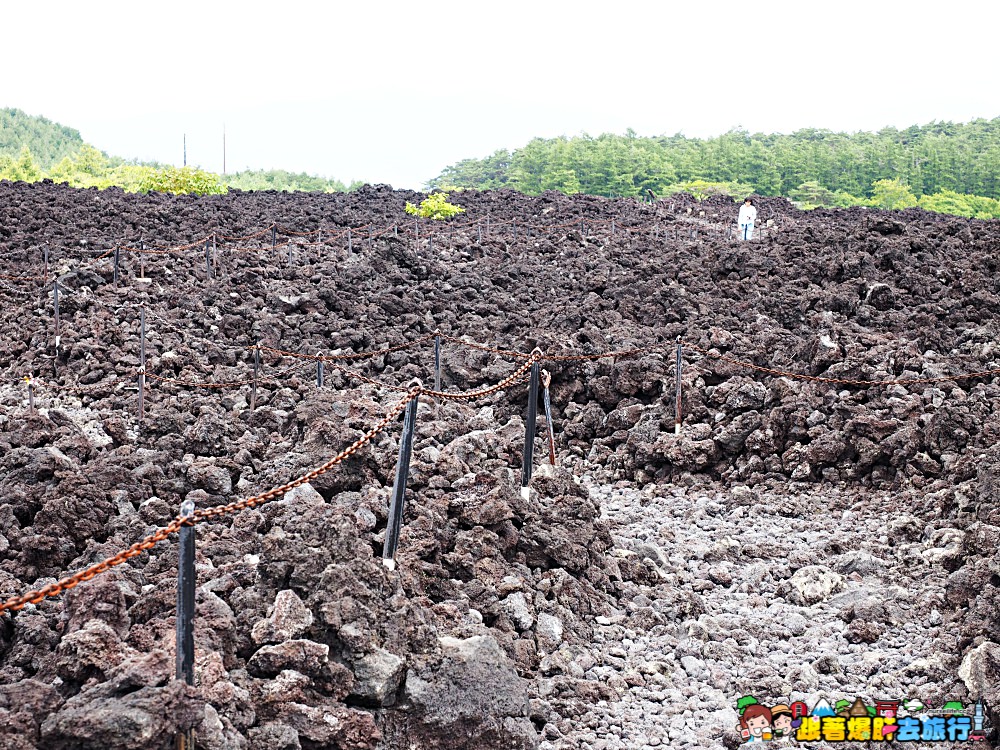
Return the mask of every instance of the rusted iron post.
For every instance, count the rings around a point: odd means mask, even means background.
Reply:
[[[415,397],[406,404],[403,420],[403,431],[400,442],[396,472],[389,509],[389,513],[383,549],[383,565],[390,570],[394,570],[396,565],[395,556],[398,545],[405,504],[405,493],[410,463],[419,397]],[[420,385],[419,381],[414,381],[414,385]]]

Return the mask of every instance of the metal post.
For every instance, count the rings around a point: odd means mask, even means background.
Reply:
[[[396,472],[390,504],[383,551],[383,563],[390,571],[395,569],[395,555],[398,544],[404,510],[406,484],[409,470],[419,397],[415,397],[407,403],[403,420],[403,432],[400,443]]]
[[[49,250],[48,243],[45,243],[43,247],[44,274],[47,279],[49,272]]]
[[[254,368],[252,386],[251,411],[256,410],[257,390],[258,378],[260,362],[260,346],[259,341],[255,344],[254,351]]]
[[[477,222],[477,243],[481,244],[483,235],[481,221]]]
[[[145,278],[144,268],[145,250],[145,245],[144,241],[140,239],[140,278],[143,279]]]
[[[551,374],[546,370],[542,370],[543,400],[543,404],[545,411],[548,436],[550,464],[554,466],[556,462],[554,438],[554,429],[552,417],[549,387],[551,382]]]
[[[217,248],[217,238],[215,232],[212,235],[212,245],[211,258],[212,262],[211,264],[214,272],[217,277],[218,275]]]
[[[347,231],[348,249],[348,255],[352,254],[353,250],[352,241],[352,233],[349,227]]]
[[[35,413],[34,394],[33,383],[30,375],[25,377],[27,388],[28,399],[29,405],[29,413],[33,414]]]
[[[140,426],[144,418],[144,399],[145,365],[146,359],[145,346],[146,330],[144,309],[142,307],[140,317],[140,365],[138,375],[138,417]]]
[[[275,224],[271,228],[271,249],[274,250],[276,246],[276,236],[277,228]]]
[[[114,266],[113,267],[113,283],[116,289],[118,285],[119,275],[120,247],[116,247],[114,250],[113,257]]]
[[[521,488],[522,497],[527,499],[529,495],[528,486],[532,475],[533,453],[536,426],[538,391],[540,372],[540,365],[536,362],[531,366],[528,401],[528,409],[526,423],[526,434],[523,453]]]
[[[441,391],[441,338],[439,332],[435,336],[435,347],[434,351],[435,361],[435,368],[434,391]]]
[[[210,280],[212,278],[210,260],[210,240],[206,238],[204,245],[205,256],[206,278]]]
[[[374,238],[373,227],[369,224],[369,250],[373,250]]]
[[[182,680],[189,685],[194,685],[194,636],[195,592],[196,579],[195,570],[195,526],[191,525],[182,525],[179,530],[179,551],[176,622],[176,679]],[[176,746],[179,750],[194,750],[194,733],[192,727],[177,735]],[[194,502],[186,499],[181,505],[180,516],[190,523],[194,510]]]
[[[317,387],[322,388],[324,380],[324,361],[321,355],[317,359]]]
[[[517,220],[513,221],[513,239],[516,243],[517,239],[517,225],[516,221]]]
[[[681,337],[678,335],[676,339],[676,347],[675,390],[675,434],[679,435],[681,431],[682,417],[682,346]]]
[[[60,334],[59,299],[59,292],[58,277],[54,281],[53,291],[54,305],[55,344],[56,353],[58,356],[58,351],[60,344]]]
[[[290,266],[292,265],[292,258],[293,244],[291,240],[289,240],[288,245],[288,252],[287,265]]]

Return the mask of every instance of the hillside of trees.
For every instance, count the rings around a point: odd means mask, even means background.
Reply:
[[[735,129],[716,138],[700,139],[682,136],[639,137],[634,133],[536,139],[511,152],[502,149],[482,159],[467,159],[450,166],[427,184],[432,188],[508,188],[534,195],[546,190],[613,196],[645,196],[648,189],[659,195],[684,190],[696,193],[727,192],[735,196],[750,193],[788,197],[807,207],[866,204],[897,208],[919,205],[932,210],[984,218],[1000,217],[1000,118],[962,123],[939,122],[902,129],[888,128],[875,132],[842,133],[807,128],[791,134],[753,134]]]
[[[341,181],[300,173],[293,173],[282,170],[255,171],[251,170],[225,175],[219,175],[192,167],[177,167],[156,163],[132,161],[109,155],[84,142],[78,131],[16,109],[0,109],[0,179],[31,182],[49,179],[82,188],[95,187],[101,189],[116,186],[130,192],[146,192],[153,191],[177,193],[220,194],[232,188],[248,191],[299,191],[342,192],[355,189],[362,184],[355,182],[348,186]]]

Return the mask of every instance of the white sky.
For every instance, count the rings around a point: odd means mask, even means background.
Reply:
[[[754,132],[789,132],[805,126],[850,131],[1000,116],[995,49],[1000,19],[998,1],[953,0],[933,7],[893,0],[841,0],[835,3],[793,2],[591,2],[548,0],[495,2],[417,0],[240,2],[174,0],[163,2],[4,2],[0,107],[15,107],[77,129],[86,141],[116,156],[181,164],[183,135],[187,134],[188,163],[222,172],[222,127],[226,127],[226,170],[278,168],[416,189],[453,162],[523,145],[532,138],[634,130],[640,135],[675,134],[708,138],[738,126]]]

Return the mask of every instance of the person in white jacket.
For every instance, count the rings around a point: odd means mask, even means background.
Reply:
[[[747,197],[739,210],[738,217],[738,222],[741,240],[751,240],[756,219],[757,211],[751,198]]]

